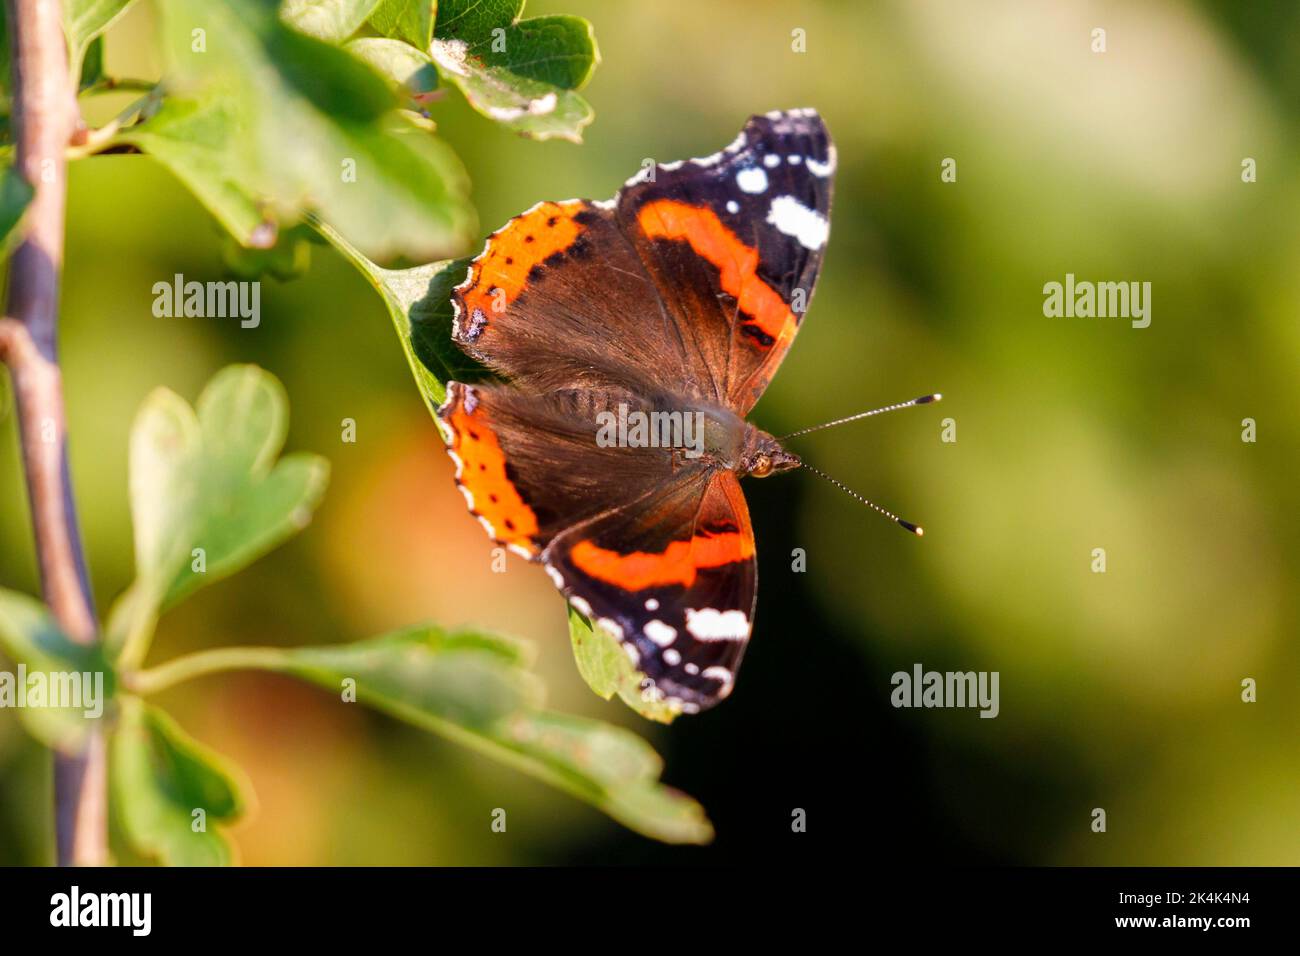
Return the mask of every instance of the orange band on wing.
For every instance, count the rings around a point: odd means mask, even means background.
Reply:
[[[485,523],[490,534],[500,542],[517,547],[532,556],[538,550],[532,538],[539,530],[537,518],[508,477],[506,471],[506,456],[481,406],[468,410],[462,393],[453,392],[447,412],[439,415],[453,433],[449,448],[458,468],[456,481],[465,495],[471,511]]]
[[[741,242],[721,221],[711,209],[670,200],[658,200],[644,204],[638,212],[638,223],[647,237],[687,241],[695,252],[719,269],[721,289],[737,300],[740,310],[751,317],[766,338],[756,337],[765,348],[777,342],[787,343],[797,327],[797,319],[781,295],[756,275],[759,258],[758,250]]]
[[[473,263],[461,297],[468,316],[474,317],[476,312],[483,318],[472,318],[471,328],[480,329],[484,321],[516,299],[526,286],[531,269],[552,255],[570,248],[585,227],[575,219],[588,205],[578,202],[565,203],[543,202],[528,212],[514,218],[490,238],[484,251]]]
[[[672,541],[662,553],[634,552],[625,554],[602,548],[590,541],[580,541],[572,547],[570,558],[575,567],[592,577],[627,590],[636,591],[651,587],[673,585],[692,587],[699,569],[719,567],[752,557],[755,552],[752,531],[706,535],[698,534],[688,541]]]

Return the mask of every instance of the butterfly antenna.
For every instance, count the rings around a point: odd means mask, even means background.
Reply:
[[[873,416],[900,409],[937,402],[942,399],[942,394],[934,393],[908,401],[894,404],[868,411],[863,412],[822,424],[805,428],[781,437],[781,441]]]
[[[919,537],[924,535],[924,528],[903,519],[873,502],[849,488],[837,479],[808,464],[805,460],[801,463],[803,468],[822,478],[852,497],[903,528]]]

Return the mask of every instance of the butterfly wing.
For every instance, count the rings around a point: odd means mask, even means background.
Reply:
[[[612,205],[572,199],[565,202],[545,202],[516,217],[489,238],[483,252],[470,263],[465,280],[453,290],[453,340],[475,358],[524,389],[543,392],[558,388],[601,388],[644,385],[651,375],[675,389],[682,397],[715,398],[711,374],[703,358],[685,345],[677,318],[669,314],[636,252],[618,227]]]
[[[437,418],[456,470],[456,482],[470,509],[494,541],[533,561],[556,535],[596,515],[625,506],[689,474],[674,465],[670,448],[604,447],[598,440],[597,414],[618,402],[637,401],[633,396],[617,391],[529,393],[510,386],[451,382]]]
[[[630,180],[611,202],[543,202],[513,219],[491,236],[453,293],[453,339],[469,354],[519,385],[542,391],[556,387],[604,387],[654,381],[684,397],[706,399],[745,415],[761,395],[790,346],[812,295],[828,234],[835,152],[821,118],[809,109],[753,116],[732,145],[710,157],[654,166]]]
[[[569,602],[615,633],[650,683],[646,692],[696,712],[728,695],[751,632],[756,589],[754,536],[736,474],[662,448],[603,446],[596,438],[596,413],[625,403],[631,409],[681,407],[697,400],[744,414],[757,401],[794,338],[819,270],[828,229],[834,150],[819,116],[806,110],[753,117],[733,144],[710,158],[656,166],[630,181],[612,202],[541,203],[495,232],[453,293],[453,338],[465,351],[511,381],[510,386],[451,384],[439,418],[466,502],[494,539],[532,560],[542,560]]]
[[[510,386],[452,383],[438,417],[456,468],[456,481],[471,510],[494,540],[531,560],[541,560],[569,603],[617,636],[648,681],[646,694],[674,701],[691,713],[712,706],[729,693],[750,634],[756,593],[755,543],[745,501],[734,473],[675,458],[667,448],[601,447],[591,426],[592,408],[627,399],[622,393],[558,393],[536,396]]]
[[[753,116],[731,146],[710,157],[654,166],[630,180],[616,199],[618,219],[682,337],[712,373],[717,400],[744,416],[758,400],[792,343],[813,292],[828,235],[836,153],[822,119],[810,109]]]
[[[574,607],[616,635],[647,682],[642,691],[652,699],[666,699],[693,713],[715,705],[729,694],[751,633],[757,583],[754,536],[745,500],[735,475],[727,470],[670,484],[632,504],[595,517],[559,535],[546,549],[542,557],[553,579]]]

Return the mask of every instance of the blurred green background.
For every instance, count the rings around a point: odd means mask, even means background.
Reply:
[[[635,725],[667,758],[666,780],[701,799],[719,831],[711,848],[659,847],[533,780],[287,678],[220,675],[174,689],[162,701],[188,731],[247,769],[259,808],[232,833],[245,864],[507,864],[868,860],[1074,864],[1300,864],[1300,658],[1296,578],[1300,569],[1300,227],[1300,18],[1290,3],[846,3],[531,0],[527,13],[576,13],[593,21],[604,61],[584,94],[598,111],[584,145],[520,140],[469,110],[454,92],[432,108],[441,133],[466,161],[485,233],[542,198],[608,197],[642,162],[708,154],[730,141],[749,113],[812,105],[826,117],[840,156],[830,247],[808,323],[752,420],[776,433],[939,389],[945,403],[810,436],[795,447],[812,462],[928,530],[914,541],[806,473],[748,485],[762,568],[756,633],[734,696],[715,711],[661,729],[591,695],[575,671],[561,602],[541,569],[513,560],[506,575],[491,573],[489,543],[452,487],[451,470],[377,295],[332,249],[317,246],[304,279],[262,282],[262,326],[151,315],[155,281],[222,278],[221,233],[201,206],[151,158],[106,155],[72,165],[62,339],[73,471],[100,612],[132,577],[125,447],[134,409],[160,383],[190,399],[221,365],[256,361],[283,379],[292,402],[290,448],[327,455],[334,478],[314,524],[293,542],[164,618],[150,661],[224,643],[322,643],[357,639],[422,620],[491,627],[536,641],[553,706]],[[50,856],[48,756],[0,711],[0,864],[45,862]],[[970,710],[892,710],[890,675],[920,662],[928,669],[1000,671],[1001,716],[983,721]],[[0,393],[0,586],[38,590],[8,382]],[[1070,272],[1081,279],[1152,282],[1152,326],[1139,331],[1122,320],[1044,318],[1042,286]],[[111,74],[158,76],[151,6],[137,6],[107,36]],[[492,808],[509,809],[508,833],[490,831]],[[789,832],[794,807],[808,810],[808,834]],[[1092,808],[1107,809],[1108,833],[1090,832]],[[1242,418],[1258,420],[1258,443],[1241,442]],[[357,420],[357,444],[340,442],[341,419]],[[807,549],[807,573],[791,573],[791,549]],[[1241,182],[1242,158],[1258,161],[1258,183]],[[957,183],[939,181],[944,157],[957,159]],[[1107,549],[1107,573],[1090,571],[1094,547]],[[1245,677],[1258,681],[1258,703],[1240,701]],[[1107,30],[1107,52],[1090,52],[1093,28]],[[952,417],[958,441],[940,442],[940,420]],[[792,52],[792,30],[806,30],[806,53]]]

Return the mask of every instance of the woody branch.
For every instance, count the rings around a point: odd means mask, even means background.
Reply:
[[[66,190],[66,148],[80,124],[69,67],[59,0],[6,0],[12,66],[13,116],[17,168],[34,188],[9,266],[7,303],[0,324],[0,359],[10,368],[21,437],[21,450],[43,596],[59,626],[72,640],[89,645],[99,639],[69,478],[62,385],[56,350],[59,286],[63,255]],[[60,865],[100,865],[107,860],[105,743],[101,733],[93,733],[77,751],[54,753],[54,781],[57,857]]]

